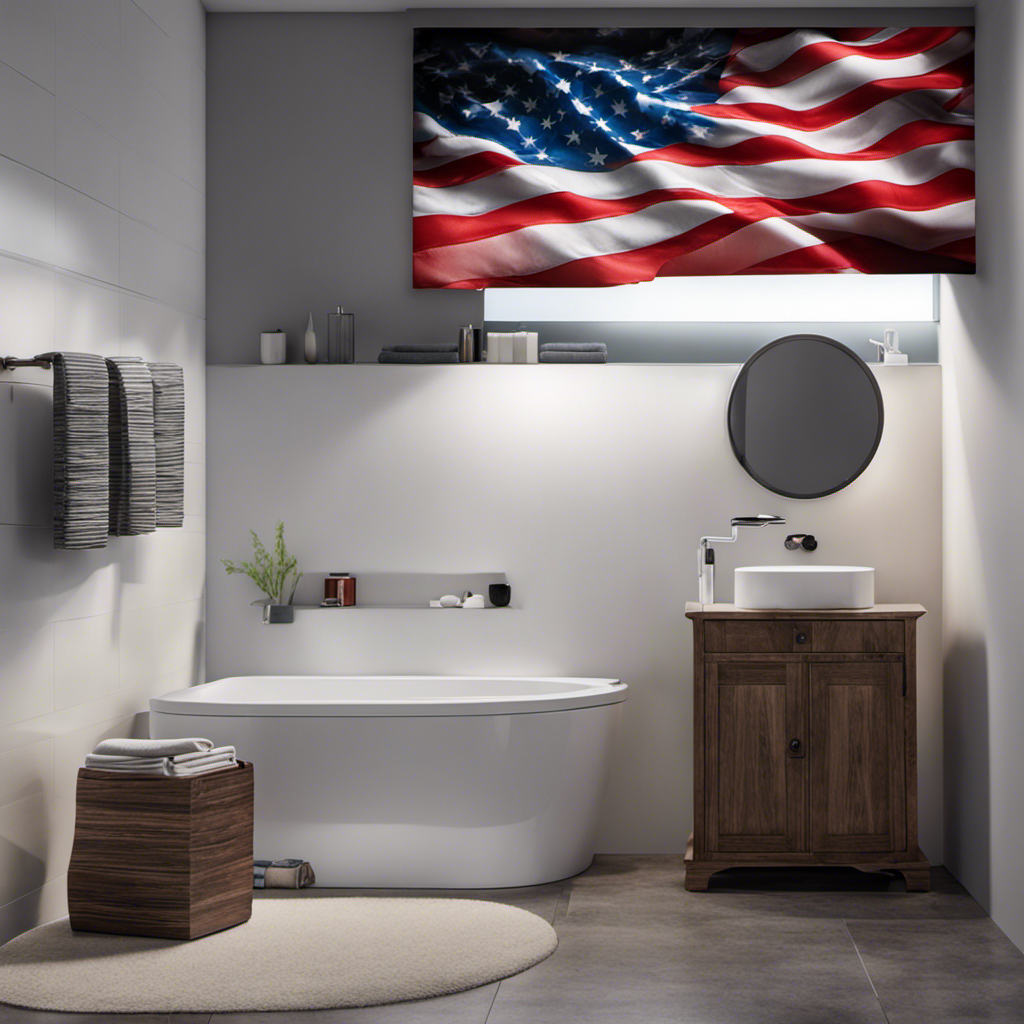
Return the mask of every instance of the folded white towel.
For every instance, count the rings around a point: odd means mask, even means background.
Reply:
[[[148,766],[140,767],[133,765],[104,763],[100,764],[87,764],[86,767],[95,770],[105,771],[113,774],[132,775],[136,774],[155,775],[165,777],[188,777],[236,766],[238,762],[232,758],[219,758],[208,763],[179,766],[175,766],[166,760],[157,766]]]
[[[150,739],[128,738],[112,738],[100,742],[94,749],[93,754],[113,755],[127,757],[147,757],[152,758],[169,757],[194,752],[208,752],[215,746],[211,740],[203,738]]]
[[[126,757],[114,755],[93,754],[86,755],[85,763],[87,767],[141,768],[150,767],[162,767],[168,758],[158,757],[154,758]]]
[[[236,766],[238,764],[233,758],[220,760],[206,764],[193,766],[185,766],[173,768],[169,773],[172,777],[188,777],[214,771]]]
[[[123,773],[160,775],[170,777],[186,777],[236,765],[235,748],[229,745],[216,748],[209,748],[189,751],[171,756],[155,757],[131,756],[107,753],[93,753],[86,756],[85,767]],[[171,741],[173,743],[196,742],[211,743],[207,740]]]
[[[236,753],[234,746],[228,745],[208,750],[177,755],[170,759],[175,766],[182,765],[191,767],[196,764],[208,763],[217,760],[234,760]]]

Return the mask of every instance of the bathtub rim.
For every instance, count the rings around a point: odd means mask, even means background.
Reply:
[[[149,698],[150,713],[184,716],[276,718],[280,717],[397,718],[494,716],[562,712],[617,704],[627,701],[629,686],[619,679],[590,677],[559,677],[424,675],[294,675],[229,676]],[[579,692],[546,694],[541,692],[518,696],[409,700],[285,700],[274,702],[235,700],[207,701],[195,699],[196,693],[214,685],[252,679],[265,680],[342,680],[349,679],[390,681],[399,680],[419,681],[465,679],[494,681],[509,680],[527,680],[533,683],[582,684]]]

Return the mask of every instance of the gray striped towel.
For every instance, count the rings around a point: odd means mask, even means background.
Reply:
[[[154,420],[154,402],[152,378],[148,365],[137,357],[112,357],[107,360],[109,383],[109,456],[110,460],[109,533],[113,535],[136,535],[155,531],[156,526],[156,482]]]
[[[540,345],[540,351],[591,352],[607,353],[607,347],[606,343],[596,342],[548,342]]]
[[[54,500],[54,547],[58,549],[83,549],[105,547],[108,528],[109,461],[108,440],[108,381],[105,360],[100,356],[74,352],[57,352],[53,354]]]
[[[156,527],[183,527],[184,479],[184,385],[182,368],[173,363],[151,362],[149,366],[152,377],[154,404],[155,463],[156,475]]]
[[[598,363],[603,364],[607,362],[607,356],[606,352],[594,351],[547,350],[539,352],[539,363]]]

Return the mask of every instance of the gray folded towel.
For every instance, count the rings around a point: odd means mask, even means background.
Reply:
[[[418,345],[406,344],[399,344],[384,346],[383,351],[397,352],[401,353],[452,352],[458,352],[458,342],[438,342],[440,343],[416,344]]]
[[[53,357],[54,547],[60,549],[84,549],[106,547],[109,518],[109,450],[108,433],[109,399],[107,370],[105,360],[99,356],[84,353],[55,352]]]
[[[426,351],[422,352],[403,352],[384,350],[378,356],[378,363],[403,364],[459,364],[459,359],[457,351],[449,352]]]
[[[603,352],[585,351],[542,351],[539,355],[539,361],[543,363],[585,363],[602,364],[607,363],[607,354]]]
[[[137,357],[113,357],[107,359],[110,404],[109,425],[110,488],[109,497],[109,534],[122,536],[154,532],[156,528],[156,481],[153,382],[148,365]]]
[[[254,860],[254,875],[253,884],[254,888],[300,888],[315,883],[315,874],[310,864],[298,859],[286,859],[277,861]]]
[[[215,746],[210,739],[199,737],[165,739],[125,738],[112,738],[101,741],[94,749],[93,754],[124,757],[162,758],[199,752],[207,755]]]
[[[540,351],[589,352],[607,352],[607,345],[604,343],[592,342],[548,342],[540,345]]]
[[[156,482],[156,527],[182,527],[184,496],[184,430],[185,416],[183,371],[177,364],[162,362],[148,363],[152,379],[154,410],[155,472]]]

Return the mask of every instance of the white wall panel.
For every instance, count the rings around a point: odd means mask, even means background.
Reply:
[[[146,225],[122,215],[120,219],[121,259],[121,284],[125,288],[159,300],[196,316],[203,313],[205,288],[204,259],[201,254],[163,235]]]
[[[120,354],[120,292],[116,288],[57,271],[54,282],[54,322],[55,326],[52,349],[89,352],[107,357]]]
[[[109,133],[117,135],[121,126],[122,112],[121,82],[124,71],[117,59],[102,49],[86,35],[63,23],[58,26],[56,50],[56,97],[86,116]]]
[[[66,104],[58,101],[56,105],[56,176],[58,180],[114,208],[118,207],[119,181],[119,156],[121,147],[114,136]]]
[[[55,227],[55,183],[53,179],[0,155],[0,250],[47,263],[53,263]]]
[[[49,175],[54,174],[54,98],[53,94],[7,65],[0,63],[0,151],[12,159]]]
[[[25,357],[49,350],[53,346],[54,272],[52,268],[0,255],[0,335],[3,339],[4,354]],[[0,210],[0,223],[4,216]]]
[[[83,33],[115,59],[118,59],[120,47],[120,0],[57,0],[57,15],[62,25]]]
[[[17,438],[17,444],[0,445],[0,524],[47,527],[52,523],[53,495],[53,467],[50,459],[40,457],[40,453],[52,450],[52,397],[50,389],[42,386],[22,386],[11,384],[0,384],[0,438]]]
[[[16,69],[49,91],[54,92],[54,52],[55,0],[0,0],[0,24],[4,28],[0,35],[0,60]]]
[[[54,628],[51,623],[40,628],[29,626],[0,633],[0,639],[4,646],[4,657],[0,661],[0,725],[7,726],[43,715],[54,710]]]
[[[53,262],[56,266],[111,284],[117,284],[119,277],[119,215],[116,210],[58,182],[55,187],[56,197],[55,244]]]
[[[0,632],[18,629],[38,628],[52,620],[55,605],[53,593],[54,565],[51,530],[45,527],[0,526]]]
[[[205,199],[203,194],[176,175],[169,173],[126,147],[121,154],[122,179],[121,198],[121,212],[154,228],[181,243],[197,251],[203,251],[205,232]]]

